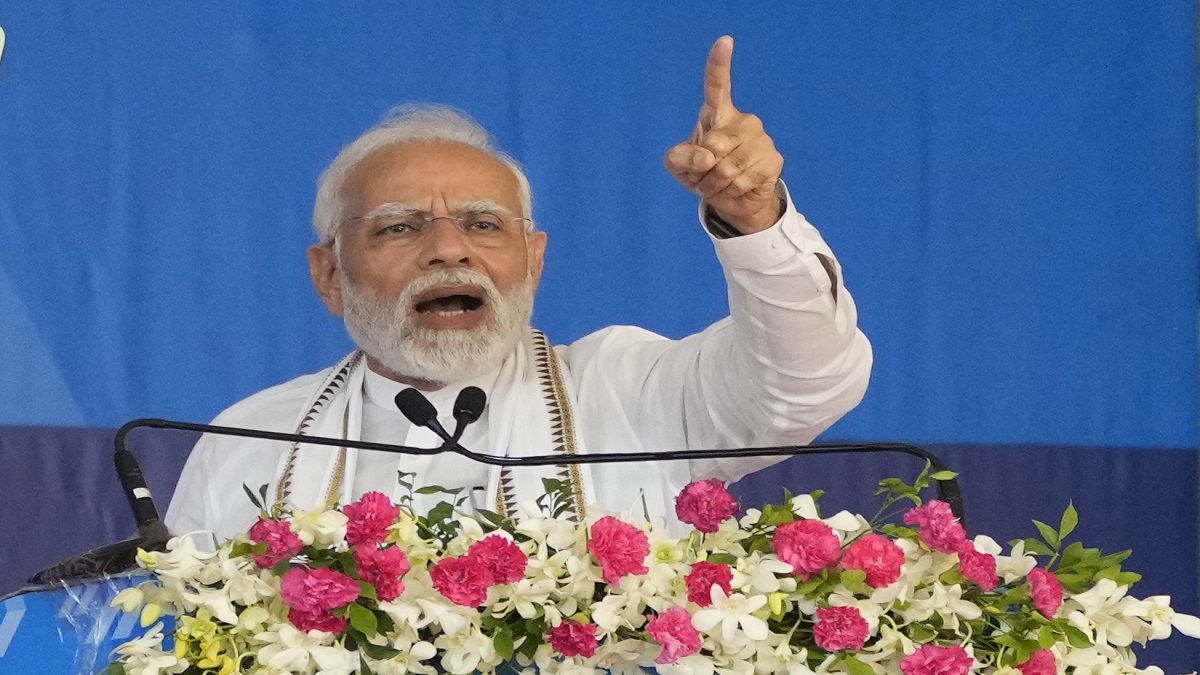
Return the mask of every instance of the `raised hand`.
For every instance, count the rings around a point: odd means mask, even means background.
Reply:
[[[704,101],[695,130],[688,140],[671,148],[663,159],[665,166],[684,186],[699,196],[724,219],[745,235],[772,226],[782,215],[782,204],[776,192],[784,161],[757,116],[741,112],[734,107],[731,97],[731,65],[734,39],[723,35],[711,48],[705,70]]]

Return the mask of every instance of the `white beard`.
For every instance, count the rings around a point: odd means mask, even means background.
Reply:
[[[527,277],[507,294],[501,294],[489,278],[478,271],[465,268],[436,270],[416,279],[395,299],[383,298],[373,289],[358,287],[343,276],[342,283],[344,322],[351,337],[364,352],[393,374],[434,383],[444,384],[475,378],[497,368],[512,351],[530,322],[533,302],[533,280]],[[483,324],[469,329],[432,329],[415,325],[413,304],[418,296],[435,286],[469,284],[482,288],[492,315]]]

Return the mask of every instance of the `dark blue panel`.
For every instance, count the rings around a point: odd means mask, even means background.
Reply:
[[[1134,553],[1125,566],[1144,574],[1136,595],[1169,594],[1177,611],[1200,614],[1200,560],[1199,455],[1194,451],[1033,446],[932,446],[932,450],[961,475],[970,535],[987,534],[1001,543],[1035,534],[1032,519],[1055,523],[1069,500],[1080,512],[1079,540],[1109,552],[1132,548]],[[0,596],[18,587],[28,574],[66,555],[128,537],[134,529],[133,516],[117,484],[112,467],[111,430],[0,427],[0,514],[6,515],[6,528],[0,536]],[[796,493],[822,489],[827,493],[820,503],[827,514],[845,508],[871,516],[879,504],[872,495],[877,481],[884,476],[915,477],[921,464],[910,457],[868,455],[797,457],[744,479],[735,488],[746,507],[781,498],[784,486]],[[186,434],[142,429],[129,437],[160,507],[164,509],[193,438]],[[1168,672],[1186,672],[1200,662],[1200,642],[1178,635],[1149,649],[1144,662],[1159,664]]]

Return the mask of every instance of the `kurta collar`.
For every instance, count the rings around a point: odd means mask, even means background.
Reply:
[[[439,390],[422,392],[438,410],[439,416],[451,416],[453,412],[453,404],[459,393],[468,386],[475,386],[480,388],[490,397],[495,388],[497,378],[501,367],[497,368],[481,376],[448,385]],[[384,410],[396,411],[395,397],[401,391],[409,387],[409,385],[398,382],[376,372],[367,365],[365,372],[363,390],[366,401]]]

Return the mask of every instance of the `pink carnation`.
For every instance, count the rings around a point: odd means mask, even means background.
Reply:
[[[911,509],[905,514],[903,519],[906,524],[919,526],[919,539],[932,550],[947,553],[957,552],[966,541],[965,531],[948,504],[939,500],[931,500],[922,506]]]
[[[841,565],[846,569],[860,570],[866,573],[866,584],[874,588],[883,588],[895,582],[900,576],[905,555],[902,549],[888,538],[874,533],[868,533],[847,547],[841,560]]]
[[[849,607],[823,607],[816,610],[816,622],[813,628],[813,637],[819,647],[829,653],[843,650],[858,650],[863,647],[868,636],[869,628],[868,624],[857,608]]]
[[[650,551],[649,541],[645,531],[611,516],[606,516],[593,524],[587,547],[601,566],[604,580],[611,585],[617,585],[621,578],[629,574],[644,574],[649,571],[644,562]]]
[[[772,542],[772,546],[780,560],[791,565],[796,575],[806,580],[825,569],[833,566],[841,556],[840,542],[830,527],[822,521],[805,519],[781,525],[776,529]]]
[[[686,609],[677,606],[650,618],[646,627],[647,633],[663,646],[663,651],[654,661],[660,664],[673,663],[682,657],[697,653],[701,647],[701,637],[699,631],[692,625],[691,616]]]
[[[313,630],[323,631],[339,635],[348,625],[347,619],[337,617],[327,610],[319,610],[311,612],[307,612],[292,608],[289,612],[289,621],[298,629],[305,632]]]
[[[295,567],[284,575],[281,582],[281,594],[286,603],[292,608],[304,613],[311,614],[344,606],[355,600],[359,596],[360,588],[357,582],[342,573],[326,568],[311,569],[303,567]]]
[[[282,560],[291,558],[298,554],[303,549],[303,541],[290,529],[290,522],[260,518],[249,530],[249,538],[256,543],[266,543],[268,547],[266,554],[251,554],[255,562],[260,568],[272,568]]]
[[[959,551],[959,569],[963,577],[986,592],[995,588],[999,583],[996,558],[992,555],[978,551],[968,540]]]
[[[434,586],[443,595],[455,603],[467,607],[477,607],[486,601],[488,589],[491,585],[491,573],[483,563],[471,556],[445,558],[437,562],[429,572]]]
[[[728,597],[731,590],[732,571],[728,564],[699,561],[692,565],[691,571],[684,577],[688,590],[688,599],[702,607],[708,607],[712,604],[711,591],[713,585],[718,585]]]
[[[1016,667],[1024,675],[1055,675],[1057,671],[1056,660],[1053,652],[1047,649],[1039,649],[1031,654],[1030,658]]]
[[[387,536],[388,528],[394,524],[400,513],[400,508],[392,504],[388,497],[378,492],[367,492],[358,501],[343,507],[343,513],[348,518],[346,537],[347,542],[352,546],[383,543]]]
[[[590,657],[595,654],[598,644],[596,636],[597,628],[596,624],[580,624],[571,620],[565,620],[557,626],[551,629],[548,635],[551,646],[560,654],[567,657],[579,656]]]
[[[528,560],[527,556],[516,543],[505,537],[498,535],[491,535],[473,544],[469,549],[467,555],[476,558],[489,572],[492,584],[501,584],[514,583],[522,579]]]
[[[1031,595],[1036,609],[1047,619],[1053,619],[1056,615],[1063,602],[1063,589],[1060,582],[1054,574],[1041,568],[1034,568],[1027,576],[1031,589]]]
[[[692,525],[700,532],[711,533],[718,531],[720,523],[736,515],[739,510],[737,502],[727,490],[723,481],[716,479],[711,479],[691,483],[685,487],[676,500],[676,513],[680,521]]]
[[[354,552],[354,557],[358,567],[359,576],[374,587],[379,601],[390,602],[400,596],[404,589],[404,585],[399,578],[409,570],[409,564],[404,552],[395,546],[379,549],[373,544],[358,547]]]
[[[925,644],[901,661],[901,669],[905,675],[967,675],[973,664],[973,658],[961,647],[956,645],[945,647]]]

